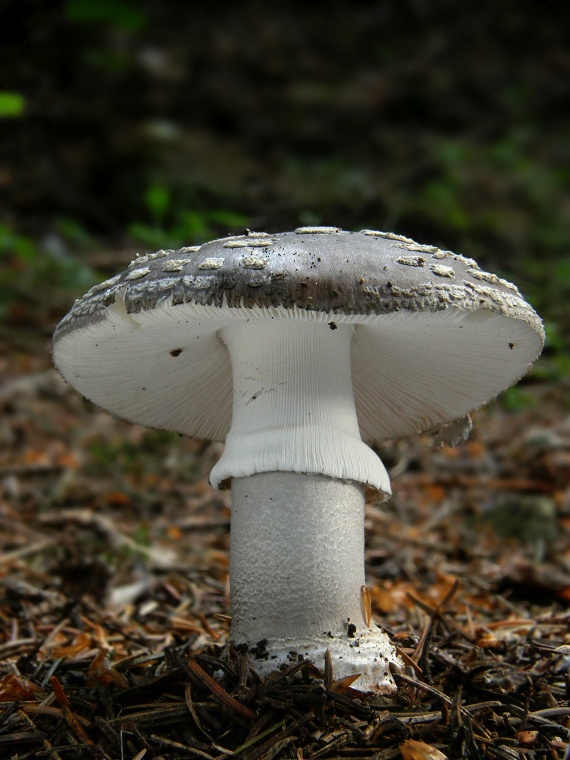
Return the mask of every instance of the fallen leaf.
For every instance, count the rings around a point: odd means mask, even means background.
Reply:
[[[434,747],[423,742],[410,739],[402,743],[399,747],[404,760],[448,760],[446,756]]]
[[[167,529],[167,534],[170,539],[175,540],[180,540],[183,534],[179,527],[174,525],[170,525]]]
[[[37,684],[20,676],[11,673],[0,680],[0,702],[10,702],[24,700],[29,700],[35,695],[43,691]]]
[[[539,731],[535,730],[526,730],[515,733],[515,737],[521,745],[531,745],[535,742],[539,735]]]
[[[92,640],[90,634],[83,632],[76,636],[71,644],[55,647],[51,651],[52,656],[59,658],[66,658],[75,656],[92,647]]]
[[[331,687],[331,691],[338,693],[347,693],[351,685],[359,678],[361,674],[359,673],[344,677],[333,682]]]
[[[105,661],[108,651],[103,649],[94,659],[89,668],[86,681],[88,686],[92,688],[98,685],[99,686],[107,687],[113,685],[120,689],[125,689],[130,686],[126,678],[116,670],[108,666]]]

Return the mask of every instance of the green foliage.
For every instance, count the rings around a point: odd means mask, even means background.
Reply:
[[[85,247],[86,234],[77,224],[66,220],[61,221],[61,235],[41,244],[26,236],[17,233],[9,226],[0,222],[0,320],[5,318],[13,304],[24,295],[32,299],[36,296],[46,303],[59,300],[88,289],[100,279],[95,272],[67,251],[64,238],[70,239],[77,248],[79,239]]]
[[[555,322],[546,322],[545,327],[546,335],[545,350],[544,354],[541,358],[533,367],[531,376],[547,381],[557,383],[570,376],[570,336],[564,332]],[[568,399],[568,404],[570,409],[570,399]]]
[[[172,478],[181,483],[195,483],[202,475],[202,463],[201,456],[198,452],[185,448],[185,439],[180,435],[170,431],[151,429],[132,439],[125,436],[112,438],[96,435],[87,444],[89,455],[86,471],[90,477],[112,477],[122,491],[130,495],[136,502],[149,504],[153,503],[152,489],[148,489],[149,478]]]
[[[125,438],[110,440],[103,438],[96,438],[92,440],[89,447],[90,459],[90,466],[94,474],[104,474],[112,470],[126,474],[140,476],[161,472],[164,460],[169,456],[173,447],[178,447],[180,443],[180,436],[172,432],[160,430],[146,430],[139,443]]]
[[[139,447],[128,439],[116,441],[112,441],[101,438],[96,438],[89,444],[89,469],[91,474],[102,475],[112,470],[133,474],[140,474],[142,470]]]
[[[18,117],[23,115],[26,105],[26,101],[23,95],[15,92],[1,91],[0,94],[0,118],[11,117]]]
[[[148,16],[138,5],[128,0],[66,0],[65,12],[68,19],[74,22],[85,25],[95,25],[114,26],[129,32],[136,33],[141,31],[148,25]]]
[[[546,162],[535,125],[529,124],[491,141],[478,140],[467,134],[460,139],[440,138],[429,143],[426,154],[427,176],[417,193],[405,199],[402,215],[422,217],[439,228],[446,229],[456,241],[454,248],[478,260],[509,279],[514,275],[527,296],[541,315],[549,321],[555,320],[566,334],[570,336],[570,227],[567,210],[570,169],[554,152]],[[570,347],[568,338],[558,341],[557,348]]]
[[[76,220],[65,217],[61,217],[55,221],[55,225],[57,232],[65,242],[76,249],[83,250],[93,248],[96,244],[93,238],[85,228]]]
[[[337,204],[341,204],[346,208],[356,208],[376,197],[375,177],[370,166],[361,165],[334,155],[324,157],[290,156],[285,160],[281,169],[283,183],[290,188],[301,214],[307,214],[325,218]]]
[[[152,215],[156,224],[162,224],[167,213],[171,206],[172,200],[172,195],[170,189],[163,185],[156,184],[149,187],[145,195],[145,204]]]
[[[515,413],[536,407],[539,402],[535,395],[531,393],[522,386],[515,385],[501,394],[497,402],[505,411]]]
[[[422,200],[427,209],[436,209],[449,226],[457,230],[465,231],[469,230],[471,223],[470,216],[462,200],[461,194],[458,190],[458,183],[457,178],[443,177],[440,179],[430,181],[423,187]]]
[[[113,75],[121,75],[128,71],[133,65],[133,58],[128,52],[117,50],[93,49],[85,51],[85,62],[95,69],[101,70],[103,76],[113,77]]]
[[[34,261],[37,255],[37,249],[35,243],[29,238],[15,234],[7,225],[0,224],[0,254],[4,258],[7,254],[12,253],[19,261],[23,262]]]
[[[546,339],[546,347],[552,349],[557,354],[562,354],[567,347],[568,337],[564,335],[557,324],[552,322],[547,322],[545,325]]]
[[[159,184],[149,186],[144,196],[144,201],[152,221],[151,223],[134,223],[129,226],[129,235],[141,244],[149,248],[177,248],[195,242],[204,242],[218,234],[218,229],[231,230],[241,230],[247,226],[249,219],[245,215],[227,210],[199,210],[183,208],[178,208],[169,187]]]
[[[150,525],[148,522],[142,521],[137,526],[134,537],[135,544],[139,547],[143,548],[144,547],[149,548],[152,542],[151,537]],[[135,554],[137,553],[135,550]]]
[[[493,142],[474,141],[470,136],[460,139],[441,139],[431,144],[428,162],[431,167],[430,176],[420,188],[417,197],[410,198],[409,202],[425,215],[460,231],[492,232],[524,250],[523,239],[531,243],[557,247],[570,238],[570,230],[560,210],[570,178],[568,169],[547,165],[537,151],[536,143],[537,137],[531,128],[510,133]]]

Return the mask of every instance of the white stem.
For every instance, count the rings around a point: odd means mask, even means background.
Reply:
[[[364,498],[362,486],[322,476],[275,472],[232,480],[231,562],[232,638],[237,642],[257,642],[263,639],[318,635],[346,635],[350,622],[360,630],[365,626],[361,608],[361,589],[364,583]]]
[[[298,656],[307,657],[323,669],[326,651],[331,653],[335,678],[362,673],[356,687],[365,690],[391,690],[394,686],[389,667],[399,662],[385,633],[364,621],[361,603],[364,569],[364,484],[372,484],[386,495],[390,493],[389,478],[380,460],[361,440],[353,397],[350,353],[354,326],[345,324],[331,325],[321,322],[262,319],[223,328],[219,336],[229,350],[233,376],[233,416],[223,455],[210,476],[214,485],[231,478],[233,495],[231,549],[232,641],[246,644],[259,672],[268,672]]]
[[[373,486],[386,495],[390,493],[389,479],[381,459],[361,440],[354,402],[351,373],[351,343],[354,325],[340,324],[333,329],[325,322],[295,322],[288,320],[259,319],[236,324],[222,329],[220,335],[230,354],[233,377],[233,412],[231,428],[226,438],[224,454],[211,472],[211,482],[216,486],[231,478],[247,477],[256,473],[278,471],[320,474]]]

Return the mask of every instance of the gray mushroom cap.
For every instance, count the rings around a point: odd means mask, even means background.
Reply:
[[[224,440],[232,420],[232,379],[229,354],[218,337],[219,330],[239,320],[270,319],[328,323],[331,329],[344,322],[356,325],[352,345],[352,372],[357,414],[362,438],[369,443],[420,433],[467,414],[517,381],[539,355],[544,341],[543,323],[514,285],[482,269],[471,259],[390,233],[368,230],[352,233],[329,227],[304,228],[278,234],[250,233],[171,251],[160,251],[138,257],[124,272],[91,289],[59,324],[54,335],[53,360],[63,376],[88,399],[127,420],[211,440]]]

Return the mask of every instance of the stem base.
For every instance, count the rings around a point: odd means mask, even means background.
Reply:
[[[301,659],[308,659],[324,674],[326,653],[330,649],[333,679],[337,680],[360,673],[360,677],[350,685],[353,689],[364,692],[388,693],[395,690],[396,686],[391,674],[391,667],[399,671],[403,667],[386,633],[375,626],[355,633],[353,638],[334,636],[312,636],[305,638],[269,639],[260,641],[257,645],[248,649],[250,661],[259,674],[264,677],[281,668],[293,664]]]

